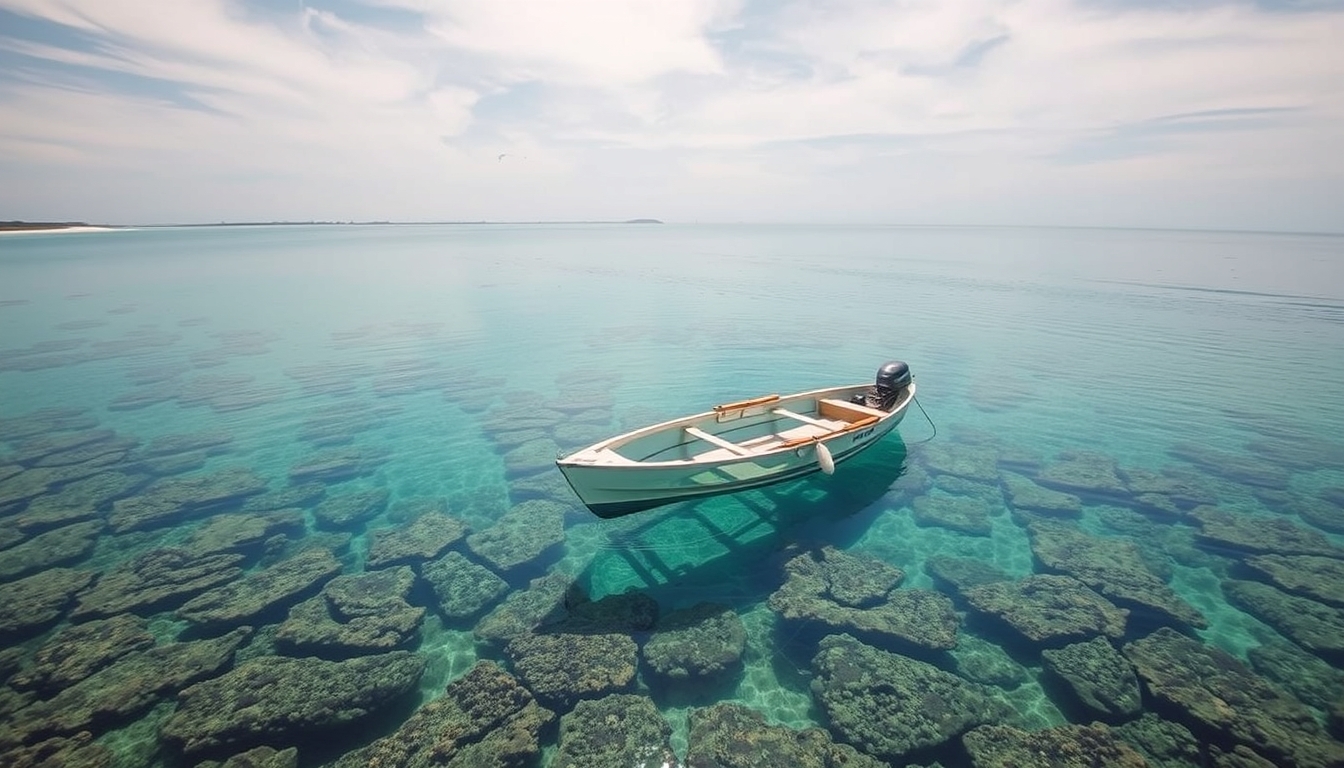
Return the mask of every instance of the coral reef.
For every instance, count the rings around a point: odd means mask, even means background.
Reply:
[[[381,528],[370,531],[371,543],[365,565],[371,570],[399,565],[412,565],[438,557],[465,536],[467,527],[465,523],[444,513],[433,512],[417,516],[408,526],[393,528]]]
[[[1110,721],[1127,719],[1140,713],[1142,706],[1141,693],[1137,677],[1130,662],[1104,638],[1098,637],[1057,649],[1047,649],[1042,652],[1044,669],[1058,678],[1078,702],[1095,717]]]
[[[608,768],[613,765],[628,768],[676,768],[678,763],[669,743],[672,729],[649,697],[625,694],[614,694],[598,699],[578,702],[572,711],[564,715],[560,722],[559,747],[551,768]]]
[[[680,681],[721,678],[740,669],[746,644],[746,632],[740,617],[729,606],[712,603],[700,603],[692,607],[667,614],[661,617],[653,634],[643,645],[642,654],[645,664],[653,675],[665,681]]]
[[[450,619],[464,619],[474,616],[503,596],[507,589],[506,582],[487,568],[472,562],[459,552],[451,551],[437,560],[421,565],[420,570],[422,578],[429,584],[437,598],[440,609],[444,616]]]
[[[392,704],[414,688],[425,668],[424,658],[409,652],[398,651],[337,662],[313,658],[257,657],[220,676],[191,685],[180,692],[178,710],[161,728],[162,738],[186,754],[217,754],[223,750],[291,744],[304,736],[330,730],[366,719]]]
[[[341,569],[341,564],[328,550],[317,548],[307,548],[288,558],[238,580],[211,589],[189,600],[177,609],[177,615],[192,622],[208,625],[230,625],[254,621],[267,612],[289,604],[337,575]]]
[[[432,765],[453,768],[509,768],[533,764],[541,754],[540,734],[555,718],[554,713],[538,704],[531,694],[511,675],[493,662],[480,661],[464,676],[448,685],[443,695],[420,708],[406,720],[396,732],[343,756],[332,764],[332,768],[427,768]]]
[[[374,653],[398,648],[413,638],[426,610],[406,602],[416,579],[410,566],[399,566],[391,569],[338,576],[327,583],[320,594],[293,607],[276,632],[276,642],[282,647],[319,654]]]
[[[467,537],[467,545],[472,552],[499,572],[507,573],[540,560],[564,542],[564,515],[566,507],[558,502],[543,500],[530,500],[514,506],[492,526]],[[553,453],[549,461],[553,464],[555,458]]]
[[[616,634],[557,634],[520,635],[509,642],[506,651],[515,672],[527,687],[543,704],[567,711],[579,699],[589,699],[631,690],[635,683],[638,661],[636,644],[629,636]]]
[[[1330,741],[1318,721],[1302,703],[1258,676],[1233,656],[1164,627],[1124,646],[1123,653],[1133,663],[1151,696],[1179,712],[1183,722],[1205,738],[1227,738],[1254,750],[1267,759],[1303,768],[1336,764],[1344,760],[1344,744]]]
[[[1092,768],[1096,766],[1111,768],[1149,768],[1143,755],[1130,746],[1104,725],[1066,725],[1030,732],[1003,725],[981,725],[962,736],[963,744],[970,755],[972,768]]]
[[[690,732],[686,768],[757,768],[761,766],[788,766],[792,768],[883,768],[886,764],[847,745],[834,743],[827,732],[817,727],[800,731],[769,724],[761,713],[737,703],[719,703],[709,707],[693,709],[689,717]]]
[[[989,583],[967,589],[963,594],[971,608],[978,613],[1000,619],[1028,641],[1048,646],[1061,645],[1099,635],[1120,639],[1124,634],[1128,611],[1117,607],[1079,581],[1069,576],[1049,575],[1034,575],[1018,581]]]
[[[989,688],[967,681],[924,662],[870,647],[847,635],[832,635],[822,640],[813,664],[815,676],[811,684],[812,695],[827,717],[832,731],[845,741],[881,759],[897,761],[909,753],[938,746],[976,726],[1000,721],[1011,716],[1011,709]]]
[[[955,647],[958,621],[950,599],[940,593],[924,590],[904,590],[894,588],[905,577],[901,571],[878,561],[829,550],[798,555],[786,563],[787,581],[769,597],[769,607],[783,619],[889,643],[893,642],[919,648],[941,650]]]

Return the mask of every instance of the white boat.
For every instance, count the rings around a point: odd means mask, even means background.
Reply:
[[[831,474],[837,465],[877,442],[901,422],[917,390],[905,362],[894,361],[881,366],[874,384],[861,384],[813,390],[785,396],[770,395],[717,406],[709,411],[638,429],[602,441],[557,459],[558,467],[580,499],[597,517],[612,518],[672,503],[765,486],[820,471]]]

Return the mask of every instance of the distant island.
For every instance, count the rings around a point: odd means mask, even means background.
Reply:
[[[252,227],[275,226],[338,226],[393,225],[412,226],[435,225],[485,225],[494,224],[505,225],[528,224],[664,224],[661,220],[653,218],[637,218],[623,221],[606,220],[556,221],[418,221],[400,222],[384,220],[358,221],[319,220],[301,221],[284,220],[268,221],[224,221],[209,223],[158,224],[132,225],[138,227]],[[0,222],[0,232],[111,229],[121,228],[126,225],[91,224],[81,221],[57,222],[44,222],[12,220]]]
[[[0,231],[24,231],[65,229],[75,227],[89,227],[89,223],[83,222],[39,222],[17,221],[0,221]]]

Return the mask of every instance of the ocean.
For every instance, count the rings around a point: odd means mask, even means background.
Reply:
[[[1279,765],[1335,765],[1344,758],[1344,299],[1344,236],[1159,230],[688,224],[457,224],[178,227],[0,237],[0,596],[1,749],[15,764],[194,765],[259,750],[276,765],[418,765],[436,742],[440,765],[748,765],[786,757],[734,752],[733,743],[780,744],[781,729],[810,730],[813,747],[884,764],[985,764],[1006,744],[1098,743],[1156,765],[1217,764],[1240,748]],[[919,399],[895,433],[832,474],[602,521],[581,506],[554,466],[556,456],[610,435],[747,397],[868,381],[888,359],[910,364]],[[487,674],[533,708],[484,717],[464,703]],[[470,720],[448,748],[410,725]],[[171,668],[190,649],[207,658],[148,683],[134,670]],[[1189,747],[1162,754],[1147,735],[1165,728]],[[774,741],[724,725],[728,704]],[[1085,680],[1110,675],[1120,693],[1086,690]],[[316,678],[335,687],[274,684]]]

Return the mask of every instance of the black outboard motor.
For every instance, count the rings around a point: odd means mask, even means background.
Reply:
[[[853,402],[886,411],[891,410],[899,400],[902,392],[913,380],[908,364],[902,361],[888,361],[877,372],[874,385],[870,387],[866,393],[853,396]]]

